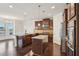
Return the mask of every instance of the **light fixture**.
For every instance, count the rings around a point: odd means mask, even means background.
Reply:
[[[38,23],[38,26],[40,26],[40,23]]]
[[[24,15],[26,15],[26,12],[24,12]]]
[[[13,8],[13,5],[9,5],[9,8]]]
[[[53,9],[56,7],[54,6],[50,7]]]
[[[43,27],[45,27],[44,23],[42,26]]]
[[[40,18],[40,7],[42,6],[38,5],[38,21]]]

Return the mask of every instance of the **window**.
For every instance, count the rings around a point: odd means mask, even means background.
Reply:
[[[4,24],[2,23],[0,23],[0,30],[4,30]]]
[[[8,23],[6,24],[7,28],[7,33],[10,35],[14,34],[13,33],[13,29],[14,27],[12,23]]]
[[[4,23],[0,22],[0,34],[5,34],[5,27]]]

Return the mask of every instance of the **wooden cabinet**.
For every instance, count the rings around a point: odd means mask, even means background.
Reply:
[[[50,44],[48,43],[48,35],[39,35],[35,37],[32,37],[32,50],[34,54],[45,56],[44,55],[53,55],[50,53],[50,51],[52,52],[52,50],[49,51],[49,48],[48,47],[50,46],[48,44]],[[51,48],[50,49],[51,49]],[[48,51],[49,51],[49,52]]]
[[[51,20],[48,18],[44,19],[43,20],[43,25],[42,25],[44,30],[48,30],[51,29],[52,31],[53,27],[53,20]]]
[[[35,30],[53,30],[53,20],[48,19],[50,18],[45,18],[47,19],[43,19],[42,21],[35,21]]]
[[[26,46],[30,44],[32,44],[32,38],[31,34],[27,35],[24,35],[23,39],[23,43],[25,47]]]
[[[16,36],[17,44],[17,48],[23,48],[23,36]]]
[[[54,21],[50,20],[50,26],[49,26],[52,31],[53,28],[53,22]]]
[[[67,4],[67,18],[65,18],[66,20],[66,22],[63,22],[67,24],[63,26],[65,26],[65,31],[66,29],[65,34],[66,32],[65,38],[66,36],[66,43],[65,41],[66,45],[66,48],[65,46],[66,50],[66,55],[71,56],[79,56],[79,43],[78,45],[79,41],[79,4],[77,3],[71,3]],[[66,17],[65,15],[64,17]]]
[[[43,25],[42,26],[44,30],[48,30],[50,27],[50,19],[43,19]]]
[[[79,56],[79,3],[76,3],[76,19],[77,17],[76,22],[76,48],[75,46],[76,50],[76,55]]]
[[[49,35],[49,39],[50,37],[49,41],[50,43],[50,41],[53,42],[53,20],[50,19],[50,18],[46,18],[40,21],[35,21],[35,33],[43,34],[46,35],[44,34]]]
[[[53,44],[53,34],[49,34],[48,37],[48,42],[52,42]]]
[[[42,40],[32,39],[32,50],[34,54],[39,55],[43,55],[43,45]]]
[[[29,34],[21,36],[16,36],[17,44],[17,48],[22,48],[28,45],[32,44],[32,37],[39,35],[40,34],[35,33],[37,34]]]
[[[40,30],[42,29],[42,21],[35,21],[35,29]]]

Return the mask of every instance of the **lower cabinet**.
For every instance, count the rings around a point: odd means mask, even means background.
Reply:
[[[42,40],[37,39],[33,39],[32,42],[32,50],[34,54],[39,55],[43,55],[43,45]]]
[[[17,44],[17,48],[22,48],[23,46],[23,36],[16,36]]]
[[[22,48],[28,45],[32,44],[32,42],[31,35],[25,35],[23,36],[16,36],[17,40],[17,48]]]

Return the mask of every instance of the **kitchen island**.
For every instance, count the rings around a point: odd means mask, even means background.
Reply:
[[[48,43],[48,35],[37,35],[39,36],[32,37],[32,50],[34,54],[39,55],[43,55],[45,51],[46,47],[47,49]]]

